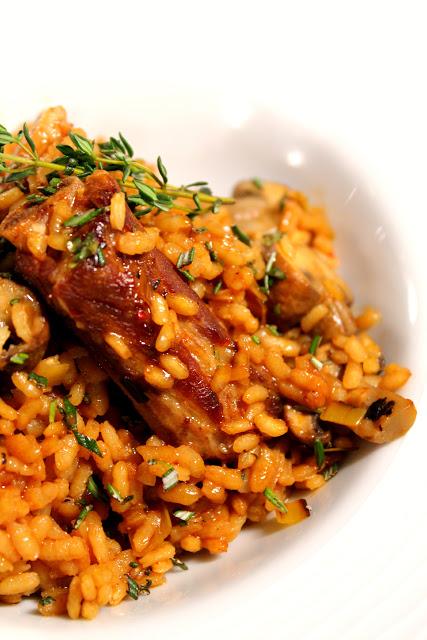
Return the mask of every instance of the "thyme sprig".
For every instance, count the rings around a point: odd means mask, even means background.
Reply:
[[[98,144],[79,134],[70,131],[69,136],[72,144],[63,144],[57,145],[59,156],[51,162],[40,159],[26,123],[21,131],[15,136],[0,124],[0,172],[8,174],[2,181],[18,183],[33,174],[40,168],[49,170],[48,178],[55,180],[55,188],[59,184],[58,179],[60,175],[75,175],[83,179],[98,169],[122,172],[121,185],[124,190],[131,188],[136,190],[137,194],[126,194],[128,204],[138,217],[151,212],[168,211],[173,207],[197,215],[208,212],[216,212],[221,204],[230,204],[235,201],[231,198],[219,198],[212,195],[204,182],[196,182],[179,187],[169,184],[167,170],[160,156],[157,160],[158,175],[149,167],[139,160],[134,158],[133,148],[121,132],[117,137],[110,137],[108,141]],[[5,153],[3,148],[7,144],[17,144],[23,154],[19,155]],[[174,202],[179,198],[191,200],[191,206],[185,207]],[[202,185],[197,192],[191,188]],[[208,204],[202,209],[201,202]],[[26,169],[21,169],[19,165],[25,165]],[[47,196],[46,187],[42,192]]]

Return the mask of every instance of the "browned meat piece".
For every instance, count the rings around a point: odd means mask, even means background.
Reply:
[[[43,356],[49,339],[49,324],[42,314],[39,304],[32,293],[25,287],[5,278],[0,278],[0,370],[9,367],[25,366],[34,367]]]
[[[211,389],[210,381],[217,365],[217,356],[224,362],[230,361],[235,349],[223,326],[180,276],[164,255],[156,249],[140,255],[131,256],[118,252],[115,246],[115,233],[110,226],[108,213],[103,213],[90,222],[75,229],[73,243],[83,242],[90,234],[96,246],[103,247],[105,266],[98,266],[96,255],[75,263],[73,253],[52,251],[41,261],[27,250],[28,237],[34,224],[46,225],[56,203],[62,200],[70,205],[74,213],[109,204],[112,196],[119,189],[115,180],[105,172],[100,171],[87,178],[84,184],[76,178],[65,179],[63,188],[45,203],[37,207],[17,210],[4,220],[0,232],[17,247],[17,268],[31,284],[37,288],[56,310],[71,321],[71,325],[91,350],[95,359],[127,394],[153,430],[172,444],[189,443],[206,457],[227,458],[231,450],[229,437],[220,430],[222,421],[242,417],[239,402],[229,398],[230,393],[222,393],[221,398]],[[188,378],[175,380],[165,372],[157,387],[147,373],[158,376],[160,354],[155,346],[160,327],[152,320],[151,303],[154,295],[165,297],[171,294],[181,294],[198,305],[198,313],[190,317],[178,316],[179,335],[168,351],[169,355],[177,356],[188,369]],[[128,209],[123,232],[145,230]]]
[[[280,329],[286,330],[295,325],[317,304],[324,303],[328,309],[328,313],[315,327],[314,331],[329,339],[340,333],[351,335],[356,329],[355,324],[349,307],[352,301],[352,296],[345,284],[329,266],[321,253],[313,248],[304,246],[294,247],[292,255],[284,253],[279,244],[265,250],[266,262],[273,249],[277,252],[275,265],[286,275],[285,279],[276,281],[271,288],[268,303],[271,314],[270,321],[278,325]],[[240,227],[259,240],[264,235],[277,229],[281,216],[279,204],[281,199],[288,196],[290,192],[285,185],[265,181],[260,189],[253,181],[244,181],[236,185],[234,192],[236,204],[229,208],[233,218]],[[327,282],[333,283],[334,288],[341,292],[341,300],[336,300],[330,295],[326,286]],[[280,315],[273,311],[280,307]]]
[[[357,330],[349,306],[352,300],[350,292],[344,283],[329,266],[321,253],[315,249],[305,246],[295,247],[292,256],[284,254],[278,244],[277,249],[276,266],[285,273],[286,278],[277,282],[271,289],[269,300],[269,306],[274,309],[276,305],[280,304],[281,314],[277,322],[284,330],[298,323],[315,305],[323,303],[328,309],[328,313],[312,330],[321,335],[327,340],[340,333],[350,335]],[[339,289],[343,300],[336,300],[329,295],[325,287],[325,281],[333,282],[335,287]]]

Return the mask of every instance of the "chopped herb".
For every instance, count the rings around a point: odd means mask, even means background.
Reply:
[[[270,488],[266,488],[263,493],[267,500],[277,509],[281,512],[281,513],[286,514],[288,510],[287,509],[284,503]]]
[[[214,295],[218,294],[221,289],[223,285],[223,283],[221,279],[215,286],[213,290]]]
[[[273,308],[273,311],[274,315],[280,316],[281,314],[281,307],[280,303],[276,303]]]
[[[323,364],[320,360],[313,356],[310,359],[310,361],[316,369],[320,370],[323,368]]]
[[[34,372],[30,372],[28,375],[28,379],[30,380],[34,380],[35,383],[40,387],[44,387],[48,386],[48,378],[44,376],[39,375]]]
[[[286,274],[282,270],[275,266],[276,258],[277,256],[276,251],[272,251],[267,262],[266,267],[264,279],[264,285],[262,288],[264,292],[268,295],[270,291],[270,287],[274,284],[273,279],[282,280],[286,279]]]
[[[278,206],[279,212],[281,213],[284,211],[288,198],[287,194],[286,196],[285,194],[281,199]]]
[[[40,598],[38,602],[39,602],[40,606],[46,606],[51,604],[56,601],[54,600],[56,599],[51,596],[45,596],[47,597]]]
[[[110,496],[119,502],[123,504],[133,499],[133,495],[129,495],[125,497],[122,497],[120,493],[112,484],[108,483],[106,487],[106,489]]]
[[[263,235],[262,240],[263,245],[269,247],[273,245],[281,239],[283,235],[283,233],[277,230],[278,231],[276,231],[272,233]]]
[[[324,469],[323,474],[324,479],[327,481],[329,480],[336,475],[339,469],[339,467],[338,463],[334,463],[328,467]]]
[[[193,228],[194,232],[198,233],[202,233],[208,231],[208,229],[209,228],[201,226],[203,227]]]
[[[105,243],[100,243],[95,237],[94,233],[90,231],[83,239],[79,237],[75,238],[67,243],[67,249],[74,254],[72,262],[72,268],[75,268],[79,262],[91,257],[95,257],[95,264],[98,266],[104,266],[105,260],[103,253],[98,251],[104,247],[105,247]]]
[[[259,177],[254,177],[252,180],[253,185],[258,189],[262,189],[263,187],[263,183]]]
[[[195,512],[184,510],[177,510],[173,512],[174,516],[183,521],[186,523],[196,515]]]
[[[86,489],[95,499],[105,502],[108,500],[102,488],[100,488],[95,479],[93,475],[89,477],[87,482]]]
[[[29,357],[29,354],[28,354],[24,352],[21,352],[14,355],[10,358],[10,362],[20,365],[24,364]]]
[[[372,403],[368,408],[365,415],[365,418],[375,421],[384,416],[388,416],[392,414],[393,408],[396,402],[392,400],[388,401],[386,397],[377,400]]]
[[[91,452],[94,453],[100,457],[103,457],[103,454],[99,448],[98,443],[92,438],[78,431],[77,426],[77,408],[70,402],[68,398],[64,398],[63,402],[64,406],[61,412],[65,415],[64,420],[66,425],[73,433],[79,445],[87,449]],[[61,408],[57,407],[61,410]]]
[[[166,168],[163,163],[160,156],[158,156],[157,161],[157,166],[160,174],[163,181],[164,185],[166,185],[168,181],[167,171]]]
[[[181,569],[182,570],[188,570],[188,565],[178,558],[172,558],[172,561],[173,565]]]
[[[180,269],[179,270],[179,271],[187,280],[191,282],[195,280],[195,277],[186,270]]]
[[[39,204],[43,202],[47,199],[46,196],[40,195],[36,193],[28,195],[26,197],[27,202],[34,204]]]
[[[320,344],[321,340],[322,340],[322,336],[318,335],[315,335],[310,345],[309,349],[309,353],[313,355],[315,355],[317,349]]]
[[[100,245],[96,251],[95,258],[95,262],[100,268],[104,267],[106,263],[105,257],[102,249]]]
[[[89,512],[93,510],[93,505],[89,504],[90,505],[85,505],[80,512],[78,516],[74,525],[74,529],[78,529],[89,513]]]
[[[21,298],[20,298],[16,297],[18,298],[13,298],[9,301],[9,305],[12,306],[20,302]]]
[[[77,411],[76,407],[72,404],[68,398],[64,398],[63,402],[64,406],[63,410],[65,413],[65,420],[66,426],[72,429],[77,427]]]
[[[49,405],[49,423],[53,423],[55,420],[57,405],[57,401],[56,399],[52,401],[51,401]]]
[[[317,467],[320,469],[323,465],[325,460],[325,453],[324,446],[321,440],[319,439],[315,439],[314,444],[314,450]]]
[[[139,586],[135,580],[130,576],[127,573],[126,576],[128,584],[128,588],[127,592],[131,599],[137,600],[139,595]]]
[[[102,206],[101,208],[93,209],[85,213],[77,214],[72,216],[64,221],[63,224],[64,227],[78,227],[83,225],[89,222],[94,219],[106,209]]]
[[[35,158],[39,157],[37,155],[35,144],[33,140],[30,135],[27,124],[25,123],[24,123],[22,131],[25,138],[31,150],[33,157]]]
[[[87,449],[101,458],[104,455],[99,448],[98,443],[92,438],[81,433],[75,428],[71,429],[79,445]]]
[[[261,341],[259,337],[260,336],[254,335],[252,335],[251,338],[254,343],[258,345],[262,342]]]
[[[133,568],[137,568],[139,567],[139,563],[135,561],[131,561],[129,564],[130,567]]]
[[[166,492],[178,484],[179,479],[178,478],[178,474],[175,468],[171,467],[163,474],[162,479],[163,487]]]
[[[215,252],[213,248],[212,241],[207,241],[209,242],[205,242],[205,246],[209,253],[212,262],[217,262],[218,260],[218,256],[216,252]]]
[[[266,325],[267,328],[270,333],[274,336],[278,337],[281,335],[279,331],[278,330],[276,325]]]
[[[248,246],[251,246],[251,241],[247,234],[242,231],[237,225],[233,225],[232,224],[231,229],[233,233],[240,241]]]
[[[61,179],[57,176],[53,176],[49,181],[47,186],[42,189],[43,194],[46,196],[53,195],[58,189],[60,185],[61,181]]]
[[[192,247],[191,249],[185,252],[180,253],[177,261],[176,266],[179,269],[192,263],[195,255],[195,247]]]
[[[201,208],[200,198],[198,193],[195,193],[193,196],[193,200],[196,206],[196,211],[201,211],[202,207]]]

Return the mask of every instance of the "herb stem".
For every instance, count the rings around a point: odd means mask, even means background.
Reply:
[[[53,171],[64,172],[64,165],[23,156],[18,156],[1,152],[0,155],[0,160],[4,160],[20,164],[49,169]],[[169,185],[165,187],[155,174],[141,163],[132,162],[132,166],[135,166],[155,180],[162,187],[154,190],[158,192],[164,193],[173,197],[180,197],[193,200],[194,193],[189,190],[183,190]],[[120,160],[116,160],[97,156],[93,159],[100,164],[124,164]],[[199,200],[204,202],[215,203],[219,198],[202,193],[198,193]],[[221,202],[225,204],[234,204],[234,198],[221,198]],[[73,170],[73,174],[77,176],[85,173],[83,169],[76,167]],[[128,180],[122,184],[127,187],[136,188],[132,181]],[[0,171],[5,171],[13,174],[14,168],[8,167],[2,167]],[[178,204],[173,207],[179,209]],[[203,209],[198,213],[204,213]]]

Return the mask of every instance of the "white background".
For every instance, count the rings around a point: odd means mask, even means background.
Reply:
[[[411,211],[410,223],[418,225],[418,242],[404,250],[418,254],[419,273],[427,275],[422,236],[426,229],[427,116],[426,83],[427,41],[424,2],[303,2],[201,2],[98,2],[34,1],[30,3],[1,3],[2,54],[0,120],[27,118],[48,104],[65,103],[87,110],[89,121],[103,120],[103,111],[116,104],[118,124],[129,115],[132,121],[145,104],[163,95],[170,117],[172,137],[174,117],[181,117],[184,103],[189,118],[210,103],[230,105],[238,112],[248,104],[274,106],[324,140],[331,140],[346,155],[356,158],[378,194],[385,192],[405,220],[407,210]],[[294,569],[284,585],[279,572],[260,582],[254,572],[252,587],[221,601],[221,574],[215,593],[208,602],[198,604],[186,619],[170,620],[166,604],[156,626],[148,628],[151,637],[293,638],[395,639],[427,639],[427,555],[426,462],[427,440],[425,436],[426,395],[421,399],[420,383],[417,402],[422,415],[365,503],[303,564]],[[123,617],[123,633],[144,636],[144,619],[131,629]],[[97,622],[79,627],[79,635],[98,634]],[[17,622],[14,637],[30,637],[27,625],[21,630]],[[33,637],[39,637],[39,618],[32,618]],[[68,625],[60,634],[75,637],[75,628]],[[102,634],[109,638],[108,626],[101,627]]]

